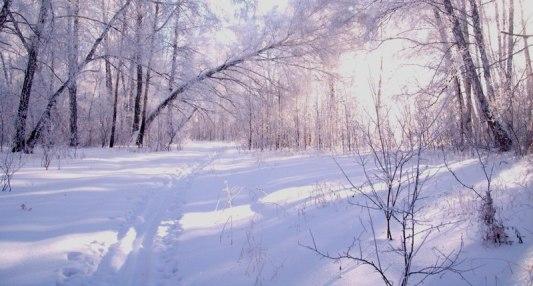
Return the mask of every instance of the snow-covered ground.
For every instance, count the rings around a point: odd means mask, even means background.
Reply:
[[[382,285],[381,277],[366,266],[356,267],[352,261],[335,262],[320,257],[301,245],[312,245],[311,233],[319,248],[332,254],[344,251],[368,224],[369,214],[366,210],[348,203],[346,198],[352,196],[344,177],[330,155],[315,153],[245,152],[229,143],[189,143],[182,151],[164,152],[137,152],[126,149],[79,149],[76,157],[53,162],[49,170],[40,167],[38,154],[26,160],[24,167],[15,175],[12,192],[0,193],[0,285]],[[462,248],[460,267],[465,280],[455,273],[448,272],[424,280],[427,285],[519,285],[532,285],[533,267],[533,175],[531,158],[513,159],[509,155],[495,159],[494,190],[500,218],[509,227],[508,232],[515,241],[514,228],[520,232],[526,242],[496,247],[481,242],[474,196],[458,184],[443,166],[438,154],[432,154],[426,162],[435,175],[425,187],[424,216],[434,224],[450,223],[432,232],[414,262],[418,266],[429,265],[438,249],[444,252]],[[482,185],[485,179],[475,159],[460,159],[456,157],[451,166],[466,183]],[[362,170],[350,156],[341,156],[337,159],[354,182],[363,180]],[[402,263],[399,257],[384,252],[382,262],[392,278],[396,277]],[[371,213],[379,244],[385,244],[382,214]]]

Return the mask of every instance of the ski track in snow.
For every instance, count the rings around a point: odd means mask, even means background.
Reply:
[[[335,264],[298,245],[311,243],[308,234],[312,231],[320,248],[331,253],[342,251],[352,242],[354,235],[362,232],[361,221],[366,219],[366,212],[347,203],[346,197],[351,196],[337,167],[328,155],[308,153],[300,154],[284,154],[280,152],[241,152],[233,145],[222,143],[192,143],[181,151],[172,152],[142,153],[120,150],[85,150],[88,158],[71,160],[62,169],[45,171],[38,166],[25,166],[15,181],[15,191],[4,195],[0,203],[0,285],[239,285],[355,285],[381,285],[380,278],[370,268],[358,267],[347,260]],[[495,188],[506,192],[495,192],[507,225],[519,227],[526,240],[525,244],[493,248],[481,246],[477,230],[475,208],[470,198],[437,163],[433,168],[437,173],[427,189],[431,190],[425,214],[436,221],[461,220],[461,224],[444,227],[429,240],[427,249],[417,262],[433,259],[432,248],[455,249],[464,241],[465,267],[476,268],[465,275],[473,285],[522,285],[533,267],[532,221],[528,219],[533,215],[531,200],[531,166],[526,159],[519,162],[506,163],[495,175]],[[483,175],[471,159],[455,162],[452,167],[470,184],[483,183]],[[353,180],[359,183],[363,177],[362,171],[349,156],[339,156],[338,160]],[[465,285],[463,281],[452,273],[427,280],[429,285]],[[394,273],[400,263],[392,258],[383,260]],[[383,234],[384,224],[375,213],[375,228]],[[27,205],[32,210],[20,210],[20,203]]]
[[[118,242],[111,246],[108,252],[103,258],[96,272],[91,276],[88,284],[123,285],[152,285],[151,280],[153,269],[152,260],[153,262],[154,241],[157,236],[157,231],[164,216],[170,213],[179,214],[179,199],[186,192],[195,176],[215,160],[225,149],[217,148],[212,152],[205,154],[207,158],[188,169],[184,173],[178,174],[169,173],[162,175],[164,179],[163,188],[151,193],[147,201],[140,206],[130,218]],[[132,249],[128,255],[124,257],[123,248],[128,246]],[[119,265],[120,270],[116,271],[116,263],[124,263]]]

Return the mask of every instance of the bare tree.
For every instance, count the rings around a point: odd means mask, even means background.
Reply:
[[[358,77],[343,74],[336,59],[370,46],[374,52],[374,40],[393,34],[405,24],[408,29],[392,39],[414,43],[418,55],[405,54],[417,59],[437,48],[442,56],[420,65],[435,74],[431,81],[417,87],[436,101],[424,101],[442,115],[437,120],[445,131],[433,147],[444,145],[461,148],[486,142],[502,151],[515,147],[520,154],[526,153],[531,143],[533,124],[531,112],[532,75],[525,21],[518,30],[514,2],[481,4],[474,0],[427,2],[415,0],[405,2],[387,1],[357,3],[333,0],[289,1],[287,9],[275,9],[264,15],[253,2],[233,6],[241,10],[229,26],[208,1],[161,1],[129,0],[93,1],[96,9],[86,9],[80,1],[41,0],[49,5],[21,5],[12,1],[4,1],[0,11],[1,32],[0,57],[4,77],[0,79],[0,87],[9,91],[2,101],[0,146],[6,138],[13,138],[13,151],[31,152],[50,122],[57,136],[66,136],[55,143],[71,145],[104,143],[114,147],[119,142],[164,147],[180,138],[240,140],[249,148],[271,149],[290,148],[305,148],[354,150],[367,130],[358,127],[355,118],[365,116],[354,103],[354,98],[365,94],[355,91]],[[227,29],[235,31],[235,41],[221,41],[213,35]],[[417,33],[416,20],[436,28],[427,35]],[[104,124],[107,139],[90,138]],[[95,41],[85,35],[97,33],[98,27],[104,31]],[[495,7],[496,26],[486,12]],[[405,98],[410,101],[414,93],[405,86]],[[492,45],[495,27],[498,31],[497,47]],[[96,106],[110,108],[104,117]],[[65,106],[60,98],[63,92],[69,95]],[[8,118],[15,118],[15,126],[6,125]],[[37,43],[36,53],[28,52],[33,43]],[[409,12],[413,19],[401,17],[402,12]],[[11,107],[16,101],[20,104],[16,113]],[[120,10],[119,15],[111,17],[113,8]],[[37,40],[40,22],[42,26],[41,40]],[[28,123],[34,127],[29,137],[27,133]],[[505,86],[510,90],[509,96],[503,97]],[[185,119],[187,128],[177,131]],[[67,51],[64,56],[56,51],[63,48]],[[100,78],[102,85],[96,85],[95,78]],[[403,24],[393,26],[391,20]],[[28,19],[37,18],[35,25]],[[130,1],[136,6],[128,9]]]
[[[482,85],[471,55],[468,49],[468,45],[461,28],[460,22],[455,14],[454,9],[450,0],[443,0],[444,8],[452,23],[452,31],[458,48],[460,53],[467,73],[466,75],[472,83],[472,87],[481,109],[482,114],[494,137],[495,143],[501,151],[509,151],[512,146],[512,141],[509,135],[495,115],[483,91]],[[479,15],[477,15],[477,7],[474,0],[469,0],[471,3],[472,9],[476,8],[477,21],[474,25],[479,50],[484,51],[485,49],[482,36],[480,35],[481,31],[479,20]],[[482,61],[487,61],[487,65],[486,69],[484,68],[486,81],[490,83],[490,68],[488,65],[488,60],[486,59]]]
[[[486,186],[485,190],[481,190],[472,185],[465,184],[455,171],[452,170],[449,165],[444,154],[444,163],[448,170],[453,176],[457,182],[470,191],[479,199],[480,205],[479,214],[484,227],[483,241],[485,240],[498,245],[511,243],[506,232],[506,228],[503,224],[497,217],[496,212],[496,208],[493,197],[493,189],[492,180],[495,166],[493,163],[489,168],[488,164],[489,156],[483,153],[479,148],[475,148],[479,165],[484,175],[486,182]],[[520,241],[522,240],[521,236],[517,234]]]
[[[405,166],[415,154],[402,132],[400,140],[396,139],[390,117],[382,102],[382,73],[383,65],[381,61],[381,70],[378,82],[377,87],[373,88],[374,110],[375,119],[371,119],[369,123],[362,132],[364,138],[364,142],[370,152],[367,157],[360,148],[355,149],[358,155],[358,163],[362,167],[365,177],[365,182],[359,186],[354,184],[343,171],[343,174],[357,194],[361,195],[366,199],[373,209],[383,212],[386,223],[386,235],[387,239],[392,240],[391,224],[397,203],[405,186]],[[370,160],[375,168],[368,165]],[[361,204],[358,202],[351,202],[355,204]],[[341,165],[337,164],[342,171]]]
[[[243,76],[249,80],[259,73],[250,66],[255,63],[267,62],[311,69],[315,67],[305,65],[314,64],[313,58],[321,57],[318,52],[318,45],[327,45],[326,39],[336,35],[341,35],[351,28],[354,20],[351,15],[346,15],[332,26],[321,22],[327,17],[319,18],[319,6],[323,8],[323,13],[331,13],[336,16],[336,10],[328,10],[333,7],[321,6],[324,3],[312,2],[295,7],[294,17],[289,20],[284,28],[280,27],[280,31],[272,35],[266,34],[261,35],[261,38],[239,54],[228,58],[225,62],[217,66],[205,70],[196,76],[186,81],[171,92],[146,118],[146,131],[160,113],[182,94],[206,81],[229,82],[240,84],[245,83],[239,78]],[[290,61],[307,60],[307,63],[300,63]],[[310,19],[319,22],[311,24]],[[297,56],[290,54],[297,51]],[[249,74],[242,74],[248,70]],[[315,27],[306,26],[308,24]]]
[[[15,152],[19,152],[25,150],[26,146],[26,123],[31,95],[34,76],[37,68],[39,50],[42,43],[41,39],[46,23],[51,5],[50,0],[42,0],[40,5],[39,14],[36,26],[32,29],[33,35],[28,42],[17,27],[18,36],[27,50],[28,56],[27,64],[24,76],[24,80],[20,95],[20,99],[17,116],[15,122],[15,134],[12,151]]]
[[[50,95],[48,102],[43,113],[40,117],[38,121],[29,138],[26,143],[26,149],[29,151],[33,150],[34,147],[41,135],[44,128],[50,119],[50,115],[52,110],[56,103],[58,98],[67,86],[74,78],[70,76],[54,93]],[[94,55],[98,47],[116,20],[124,11],[129,5],[132,0],[126,0],[124,4],[114,15],[110,20],[105,26],[103,30],[99,36],[93,43],[83,62],[78,65],[78,69],[75,75],[77,76],[86,65],[90,62],[94,60]]]
[[[12,191],[11,181],[14,175],[23,165],[23,159],[20,154],[6,153],[1,154],[0,169],[0,177],[1,192],[8,191],[8,192]]]
[[[459,268],[462,262],[460,255],[462,251],[462,243],[458,249],[445,253],[437,249],[433,262],[422,266],[416,259],[422,252],[424,247],[433,231],[447,224],[429,225],[420,221],[421,212],[424,207],[420,202],[424,194],[424,184],[433,176],[424,171],[420,161],[422,149],[419,144],[413,155],[413,166],[404,175],[401,179],[405,190],[401,195],[392,215],[394,219],[400,226],[401,233],[396,245],[391,241],[386,245],[379,243],[376,237],[374,221],[370,212],[376,205],[372,196],[362,196],[368,201],[360,205],[368,214],[370,237],[367,243],[361,238],[365,233],[360,233],[347,249],[336,254],[331,254],[319,248],[312,232],[310,231],[312,245],[303,244],[303,246],[311,250],[320,256],[336,261],[343,260],[352,260],[358,265],[364,265],[373,269],[381,278],[385,285],[395,285],[397,280],[399,285],[405,286],[410,284],[419,285],[431,276],[440,275],[448,271],[463,277],[462,273],[466,270]],[[402,263],[399,277],[394,277],[391,270],[391,265],[384,264],[384,258],[388,255],[394,255],[401,258]],[[384,180],[382,183],[387,184]]]

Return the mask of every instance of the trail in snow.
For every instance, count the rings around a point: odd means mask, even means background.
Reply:
[[[194,177],[211,163],[224,151],[224,147],[207,148],[202,153],[202,157],[187,168],[177,173],[163,173],[161,180],[165,182],[163,187],[151,193],[147,200],[143,202],[142,207],[135,211],[126,225],[118,241],[114,244],[103,258],[96,272],[88,278],[91,284],[125,285],[152,285],[151,281],[153,269],[152,265],[154,246],[154,241],[157,235],[157,231],[165,217],[171,215],[180,215],[180,201]]]
[[[61,170],[53,169],[45,171],[35,162],[28,162],[14,180],[14,192],[3,194],[0,201],[0,285],[293,285],[354,285],[381,285],[381,280],[371,269],[357,266],[351,261],[332,262],[318,257],[300,245],[310,243],[310,231],[320,248],[331,253],[343,252],[356,236],[364,232],[367,212],[349,204],[345,198],[352,195],[346,188],[346,181],[329,155],[309,153],[251,152],[240,151],[233,145],[218,143],[193,143],[176,152],[140,153],[124,150],[80,149],[80,157],[62,162]],[[434,156],[427,159],[436,174],[427,186],[425,218],[434,222],[459,221],[435,232],[415,262],[416,266],[432,260],[435,247],[443,251],[458,248],[462,241],[465,267],[474,269],[464,274],[472,285],[527,285],[533,260],[533,245],[527,237],[533,237],[532,178],[531,163],[525,159],[516,162],[510,159],[498,164],[494,175],[495,201],[506,224],[518,228],[526,239],[526,243],[496,248],[485,247],[480,243],[474,198],[460,187]],[[470,184],[481,184],[484,178],[474,159],[453,162],[452,168]],[[354,182],[361,182],[363,173],[350,156],[341,156],[337,159]],[[464,281],[451,272],[425,281],[430,285],[464,285]],[[388,253],[381,258],[391,275],[401,270],[394,254]],[[374,219],[376,232],[383,234],[385,224],[376,213]],[[379,243],[386,243],[378,236]]]

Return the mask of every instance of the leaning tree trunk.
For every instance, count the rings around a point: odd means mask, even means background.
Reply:
[[[494,136],[495,143],[498,147],[500,151],[506,151],[510,150],[512,146],[512,142],[508,134],[499,121],[495,116],[483,91],[480,79],[478,75],[471,55],[468,49],[468,45],[461,30],[461,26],[459,21],[454,12],[451,0],[443,0],[445,10],[452,22],[452,30],[455,40],[462,57],[467,74],[466,75],[471,81],[474,93],[480,105],[481,112],[491,131]]]
[[[92,61],[98,47],[109,31],[118,17],[122,14],[129,5],[132,0],[126,0],[124,5],[117,11],[111,20],[107,23],[99,36],[93,43],[89,51],[82,62],[78,66],[74,77],[69,76],[65,82],[52,94],[48,97],[48,102],[43,113],[41,115],[26,144],[26,151],[31,152],[39,139],[42,135],[44,130],[50,119],[52,108],[56,105],[58,98],[67,87],[70,82],[76,78],[76,77],[87,64]]]
[[[50,6],[50,0],[42,0],[39,13],[37,25],[35,29],[33,29],[34,35],[28,47],[28,59],[23,82],[17,116],[15,122],[15,134],[12,151],[15,152],[19,152],[26,149],[26,142],[25,138],[26,130],[26,122],[34,75],[37,67],[38,53],[41,42],[41,34],[43,31]]]
[[[283,45],[285,40],[280,40],[280,41],[272,43],[252,52],[225,62],[217,66],[207,70],[181,84],[173,91],[160,103],[154,109],[146,118],[146,130],[150,127],[151,123],[159,116],[164,109],[170,106],[173,101],[177,99],[177,97],[188,90],[195,85],[204,81],[215,77],[220,73],[226,71],[231,68],[242,64],[248,61],[257,60],[257,56],[263,55],[267,52],[278,48]]]

